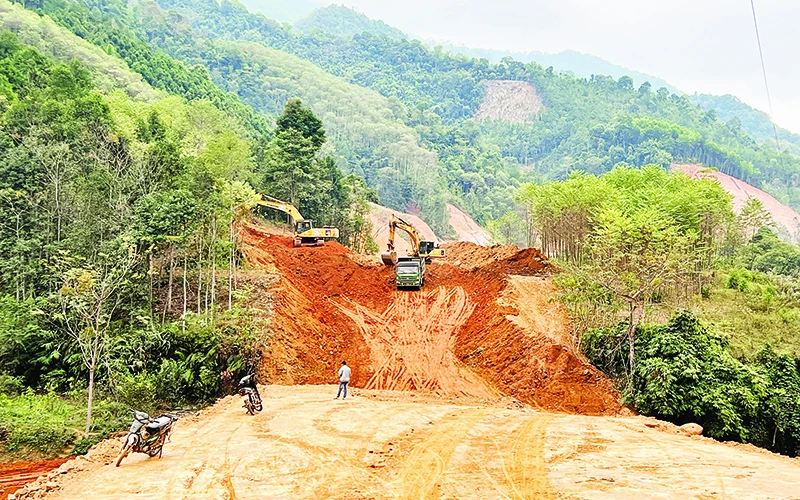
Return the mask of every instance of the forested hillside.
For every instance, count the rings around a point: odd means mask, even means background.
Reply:
[[[233,3],[187,0],[163,0],[162,7],[185,13],[183,20],[201,32],[220,37],[251,40],[299,55],[354,83],[374,89],[385,96],[398,99],[410,110],[405,122],[418,130],[424,145],[437,152],[443,163],[462,167],[454,174],[448,170],[450,192],[461,199],[472,196],[483,201],[465,207],[482,221],[500,216],[505,208],[499,200],[507,197],[507,185],[517,183],[519,176],[513,163],[539,178],[560,178],[575,169],[597,172],[606,171],[621,161],[636,166],[653,162],[665,165],[675,161],[697,161],[763,186],[784,201],[798,203],[793,179],[800,165],[795,157],[779,157],[776,151],[755,142],[736,124],[719,122],[714,113],[695,107],[686,96],[671,94],[665,90],[654,92],[649,84],[635,88],[630,78],[597,77],[586,79],[555,74],[534,63],[526,64],[508,60],[497,65],[425,48],[420,42],[363,34],[342,38],[319,33],[308,35],[294,33]],[[483,82],[496,79],[525,80],[532,84],[543,98],[545,110],[535,124],[521,125],[496,122],[476,126],[471,119],[483,99]],[[472,173],[486,180],[486,196],[480,192],[485,187],[472,181]],[[503,161],[488,159],[498,151]]]
[[[499,63],[505,58],[510,58],[525,63],[534,62],[546,68],[551,66],[558,72],[566,72],[582,78],[590,78],[594,75],[603,75],[610,76],[616,79],[627,76],[633,79],[635,85],[639,86],[648,81],[654,89],[665,88],[672,93],[682,93],[678,89],[659,77],[643,73],[621,66],[614,64],[599,57],[571,50],[567,50],[557,53],[549,53],[537,51],[517,52],[488,49],[473,48],[449,44],[441,44],[444,49],[454,53],[476,58],[484,58],[493,63]]]
[[[0,455],[52,456],[67,452],[80,453],[109,432],[119,429],[126,405],[153,411],[159,406],[196,405],[215,399],[235,377],[256,367],[265,333],[262,313],[244,302],[253,288],[241,275],[235,228],[252,213],[261,191],[289,200],[318,223],[338,225],[343,243],[357,249],[369,246],[368,202],[377,198],[358,176],[344,176],[324,150],[327,141],[322,122],[297,99],[287,101],[274,122],[213,83],[206,68],[186,65],[140,39],[133,32],[97,23],[77,4],[58,3],[62,24],[72,26],[76,34],[37,14],[1,0],[0,5],[0,216],[0,357]]]
[[[314,30],[318,30],[338,36],[345,37],[363,33],[368,33],[379,36],[386,36],[391,38],[400,39],[406,38],[405,34],[401,31],[388,25],[382,21],[371,20],[366,16],[349,8],[339,5],[330,5],[323,8],[317,9],[308,16],[294,23],[295,27],[302,32],[309,33]]]
[[[708,111],[713,109],[721,121],[736,120],[749,135],[759,142],[774,145],[775,137],[775,128],[768,115],[747,105],[732,95],[717,96],[706,94],[696,94],[690,97],[692,101]],[[777,133],[782,149],[787,148],[794,154],[800,154],[800,135],[790,132],[777,126]]]

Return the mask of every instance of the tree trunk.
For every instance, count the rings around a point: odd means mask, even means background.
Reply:
[[[149,268],[148,272],[149,278],[149,306],[151,321],[153,318],[153,293],[154,289],[153,278],[153,255],[151,251],[148,258],[149,262]]]
[[[630,309],[628,333],[629,347],[629,365],[630,369],[629,382],[631,394],[633,393],[634,383],[635,355],[635,341],[636,323],[635,319],[637,306],[632,300],[629,304]]]
[[[88,437],[91,428],[94,388],[95,370],[95,366],[91,366],[89,369],[88,401],[87,404],[87,414],[85,430],[84,434],[84,438]]]
[[[215,253],[217,229],[217,223],[214,217],[213,226],[211,248],[210,253],[212,264],[211,277],[210,300],[211,319],[213,325],[215,313],[216,278],[216,257]]]
[[[229,242],[231,246],[229,256],[229,277],[228,296],[228,311],[232,308],[233,275],[233,273],[235,264],[234,259],[234,220],[232,217],[229,226]]]
[[[198,247],[197,268],[198,272],[197,295],[197,311],[198,317],[201,313],[202,289],[202,282],[203,278],[202,269],[202,260],[203,256],[202,249],[202,234],[199,239]]]
[[[168,285],[167,296],[162,316],[162,325],[165,323],[167,312],[171,307],[172,299],[173,273],[174,275],[174,254],[173,249],[170,249],[170,262],[168,276]]]
[[[188,286],[187,279],[188,261],[188,257],[186,252],[184,252],[183,279],[183,303],[182,324],[182,328],[185,333],[186,325],[186,318],[188,303]]]

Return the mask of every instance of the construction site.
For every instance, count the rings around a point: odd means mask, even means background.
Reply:
[[[268,317],[268,336],[258,379],[265,409],[254,416],[245,415],[239,397],[229,396],[198,414],[180,419],[160,459],[138,454],[113,467],[122,439],[110,439],[95,446],[87,455],[34,470],[21,467],[5,472],[25,485],[9,498],[338,498],[342,499],[497,498],[532,499],[561,498],[800,498],[800,462],[747,445],[718,442],[700,435],[692,426],[681,427],[637,415],[623,407],[610,379],[588,363],[572,344],[569,315],[556,299],[552,276],[554,268],[536,249],[457,242],[441,245],[448,256],[428,265],[424,287],[414,291],[396,290],[394,271],[375,256],[357,255],[333,241],[318,247],[294,247],[292,238],[253,224],[240,229],[242,249],[250,267],[241,278],[254,289],[250,299]],[[337,368],[343,359],[353,368],[348,398],[334,401]]]

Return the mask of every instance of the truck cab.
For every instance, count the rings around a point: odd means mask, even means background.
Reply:
[[[417,257],[399,257],[395,266],[396,273],[396,285],[397,289],[402,289],[406,288],[415,289],[420,289],[424,285],[425,259]]]

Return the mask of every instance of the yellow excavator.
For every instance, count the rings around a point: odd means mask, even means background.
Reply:
[[[323,246],[326,239],[339,237],[339,232],[338,228],[331,226],[325,226],[321,228],[314,228],[312,221],[304,218],[296,207],[289,203],[278,200],[269,196],[262,195],[258,203],[260,205],[275,209],[288,214],[291,218],[294,225],[293,245],[298,248],[304,244],[310,245]]]
[[[414,226],[397,217],[393,214],[389,223],[389,235],[387,251],[381,254],[381,259],[385,265],[395,267],[397,288],[414,288],[418,289],[424,286],[425,276],[425,265],[435,258],[445,258],[445,250],[439,247],[435,242],[422,240],[422,236]],[[407,233],[411,241],[411,248],[406,257],[398,257],[394,244],[395,232],[397,228]]]

